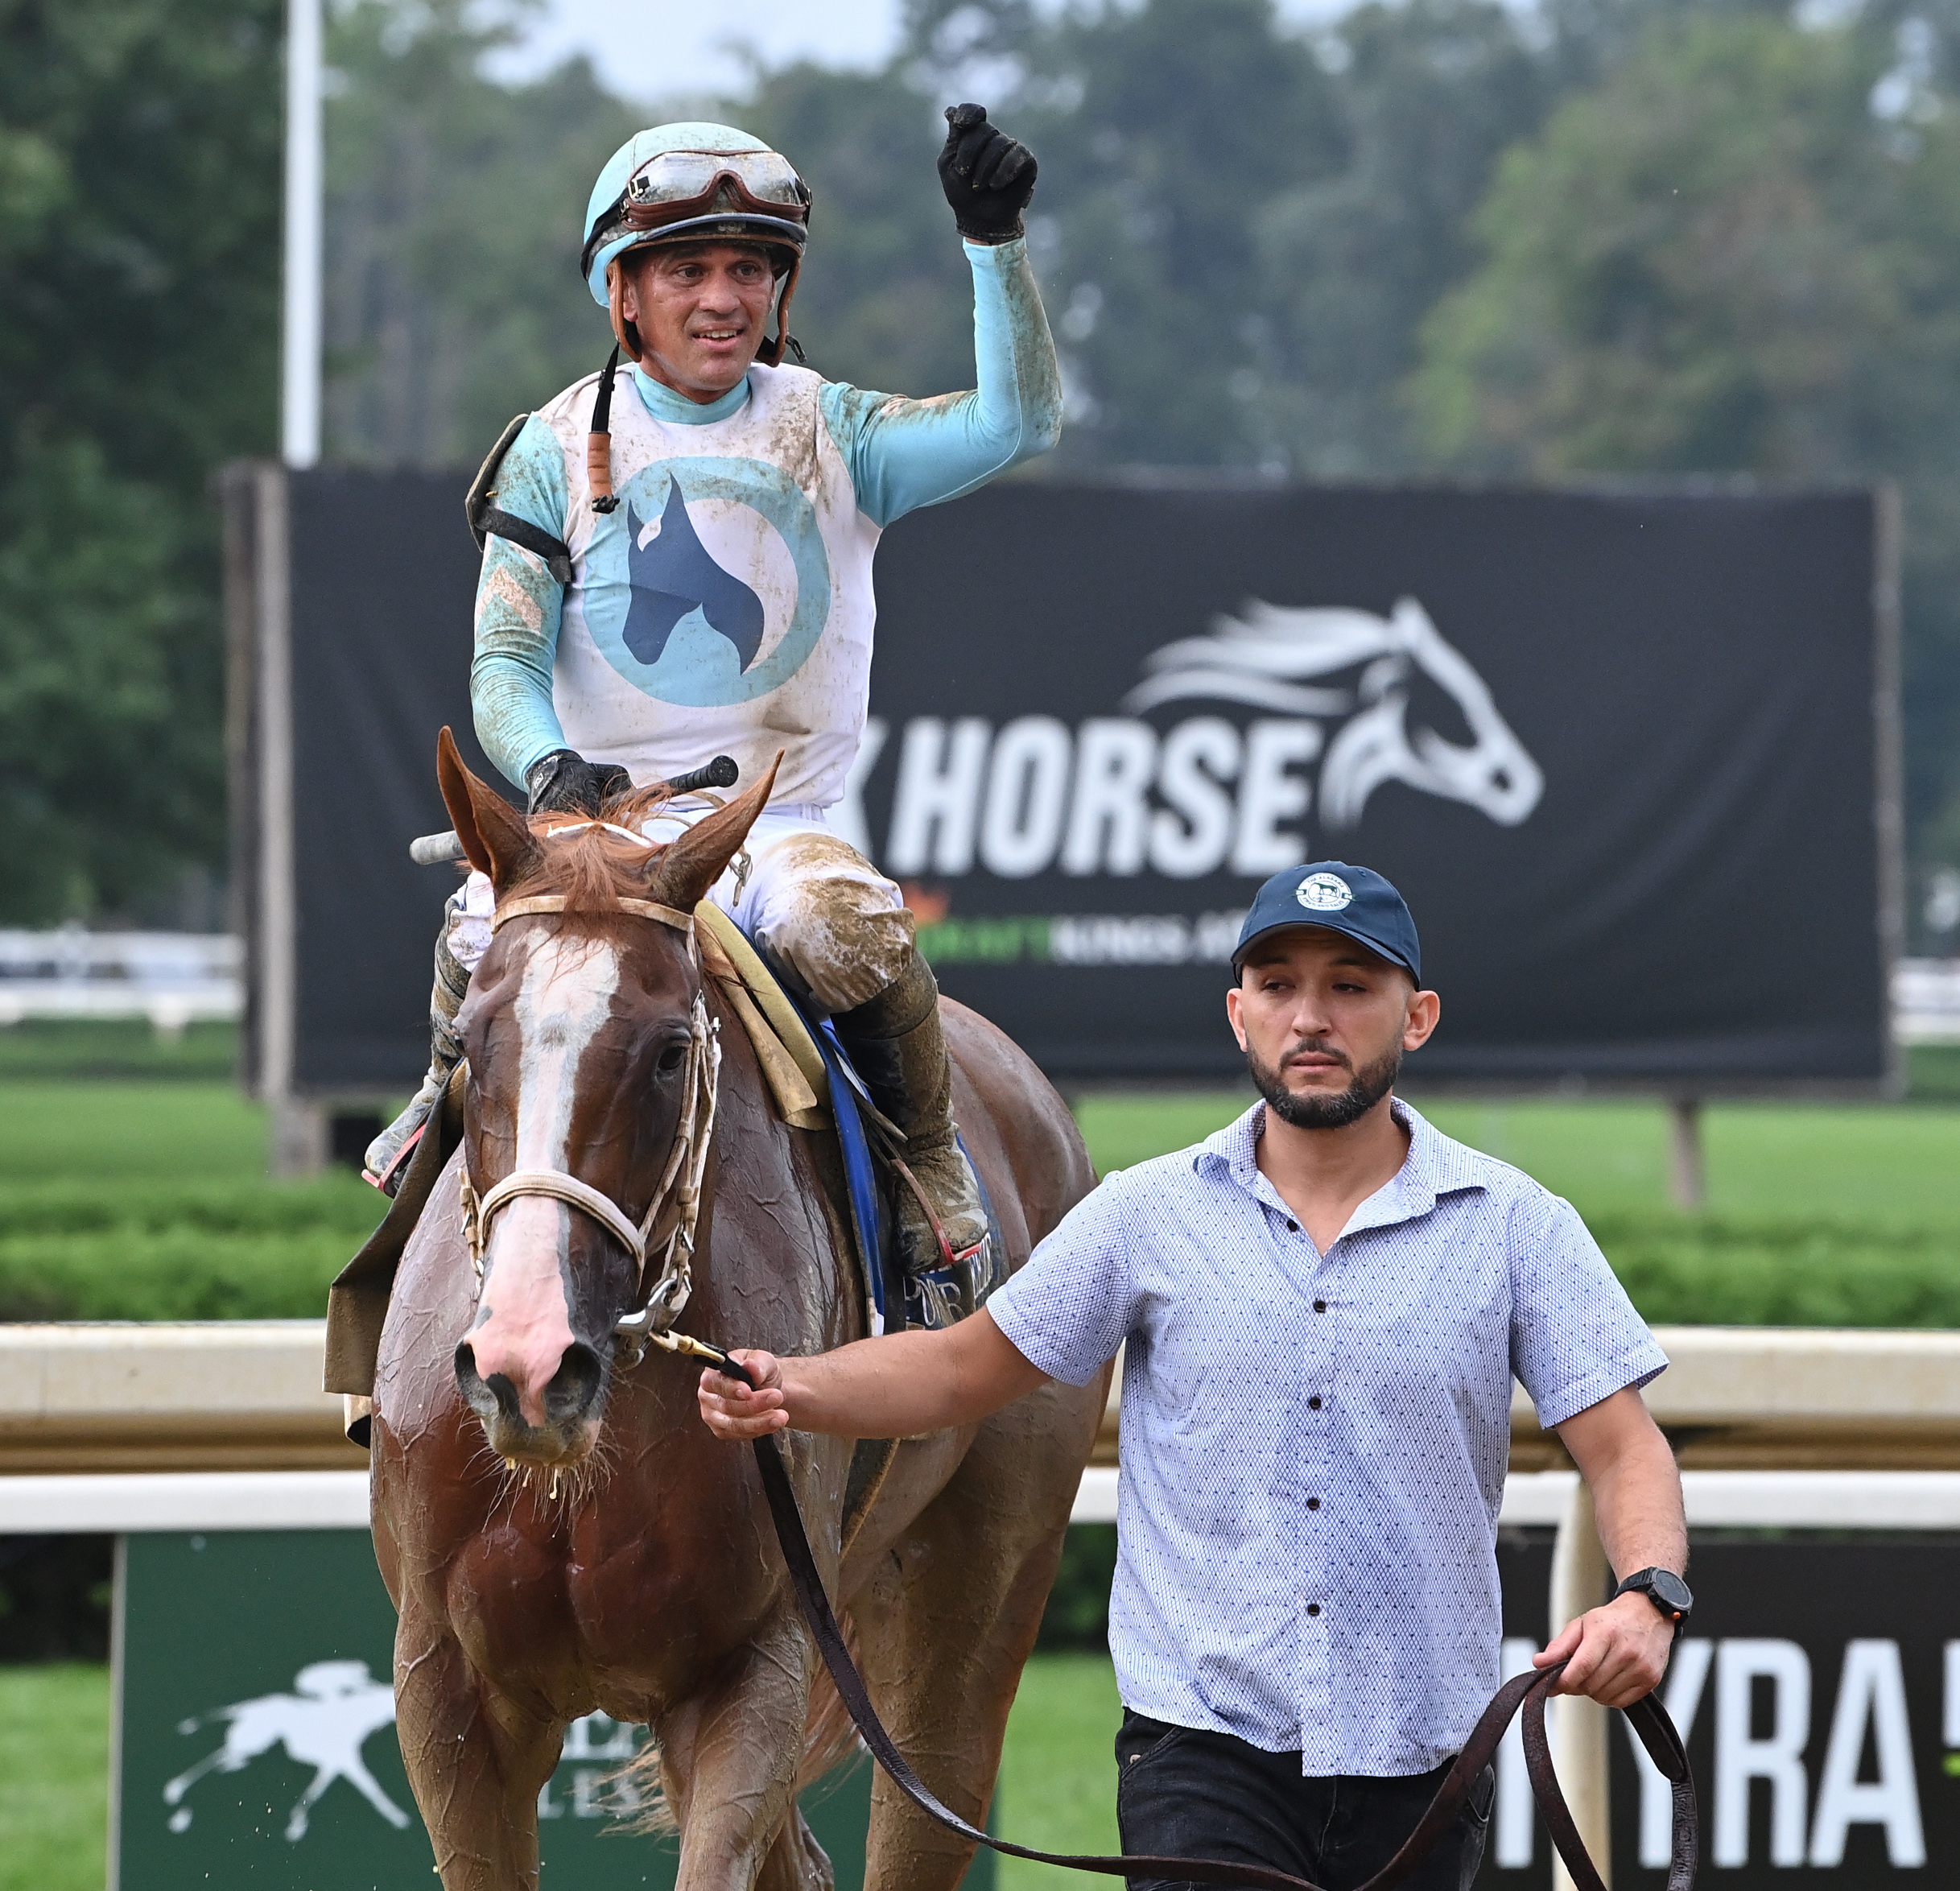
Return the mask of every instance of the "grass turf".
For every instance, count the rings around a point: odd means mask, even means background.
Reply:
[[[266,1179],[265,1113],[227,1084],[193,1080],[100,1082],[0,1080],[0,1319],[178,1319],[313,1317],[324,1312],[326,1285],[379,1218],[382,1199],[347,1171],[290,1184]]]
[[[1107,1654],[1035,1654],[1025,1668],[1009,1723],[998,1789],[999,1810],[993,1828],[1001,1835],[1034,1848],[1063,1852],[1113,1853],[1118,1849],[1115,1801],[1116,1773],[1112,1746],[1120,1712],[1111,1662]],[[1061,1881],[1053,1868],[1005,1856],[997,1860],[997,1891],[1053,1891]]]
[[[1675,1211],[1667,1201],[1668,1123],[1658,1104],[1639,1101],[1448,1100],[1430,1110],[1438,1127],[1525,1169],[1581,1208],[1644,1314],[1658,1321],[1960,1327],[1960,1105],[1946,1102],[1890,1105],[1714,1104],[1704,1113],[1709,1206],[1697,1215]],[[264,1114],[229,1084],[188,1075],[93,1081],[18,1075],[0,1057],[0,1319],[310,1317],[324,1310],[325,1285],[380,1216],[381,1199],[345,1171],[296,1184],[266,1179]],[[1240,1113],[1244,1094],[1083,1096],[1077,1112],[1099,1170],[1123,1167],[1198,1140]]]
[[[109,1687],[107,1668],[95,1664],[64,1663],[0,1668],[0,1891],[101,1891],[105,1870]]]

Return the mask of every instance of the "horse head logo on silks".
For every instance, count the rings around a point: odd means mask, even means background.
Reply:
[[[725,638],[737,654],[741,671],[746,672],[760,651],[765,630],[765,606],[755,592],[716,563],[702,543],[689,516],[680,482],[671,479],[666,502],[653,539],[643,547],[640,543],[646,522],[638,515],[629,498],[627,506],[627,547],[632,595],[621,639],[634,659],[650,667],[658,663],[677,624],[696,609],[706,624]]]
[[[1376,788],[1395,780],[1422,792],[1467,803],[1504,826],[1518,825],[1531,814],[1543,793],[1543,773],[1499,712],[1487,685],[1466,659],[1442,638],[1421,604],[1405,597],[1386,618],[1353,609],[1294,609],[1251,601],[1237,617],[1218,617],[1209,636],[1180,640],[1155,651],[1145,663],[1148,677],[1124,698],[1123,707],[1133,715],[1173,700],[1229,701],[1339,723],[1324,750],[1318,790],[1321,819],[1330,829],[1355,827]],[[1417,672],[1439,687],[1460,710],[1472,739],[1468,744],[1451,741],[1431,728],[1409,726],[1409,684]],[[1353,688],[1331,688],[1313,682],[1360,667]]]
[[[410,1815],[391,1802],[367,1769],[361,1752],[366,1737],[397,1717],[392,1687],[373,1680],[366,1663],[349,1659],[314,1662],[299,1671],[291,1694],[278,1693],[229,1705],[179,1724],[179,1732],[188,1735],[213,1720],[227,1723],[221,1745],[163,1786],[163,1798],[175,1810],[168,1822],[171,1831],[182,1833],[192,1824],[192,1810],[180,1803],[191,1786],[209,1772],[236,1773],[279,1744],[292,1760],[315,1767],[315,1775],[291,1810],[283,1835],[291,1843],[306,1835],[311,1809],[336,1779],[346,1779],[390,1824],[400,1830],[410,1825]]]

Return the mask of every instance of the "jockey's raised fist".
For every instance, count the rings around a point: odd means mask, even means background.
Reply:
[[[946,109],[949,134],[937,161],[942,185],[961,236],[976,242],[995,246],[1024,235],[1021,216],[1031,198],[1037,179],[1037,162],[1030,149],[988,123],[984,107],[968,102]]]

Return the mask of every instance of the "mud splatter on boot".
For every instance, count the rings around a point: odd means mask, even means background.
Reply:
[[[980,1245],[988,1229],[974,1172],[957,1142],[951,1109],[951,1069],[939,1013],[937,983],[928,964],[915,948],[899,977],[870,1001],[835,1018],[836,1030],[878,1107],[907,1137],[904,1158],[934,1207],[948,1246],[956,1258]],[[907,1274],[926,1274],[945,1265],[939,1240],[919,1204],[902,1187],[897,1193],[900,1252]]]

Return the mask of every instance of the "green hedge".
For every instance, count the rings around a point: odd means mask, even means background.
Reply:
[[[0,1319],[188,1319],[320,1317],[324,1312],[326,1286],[379,1218],[382,1199],[359,1182],[337,1175],[306,1184],[76,1183],[0,1185]]]

